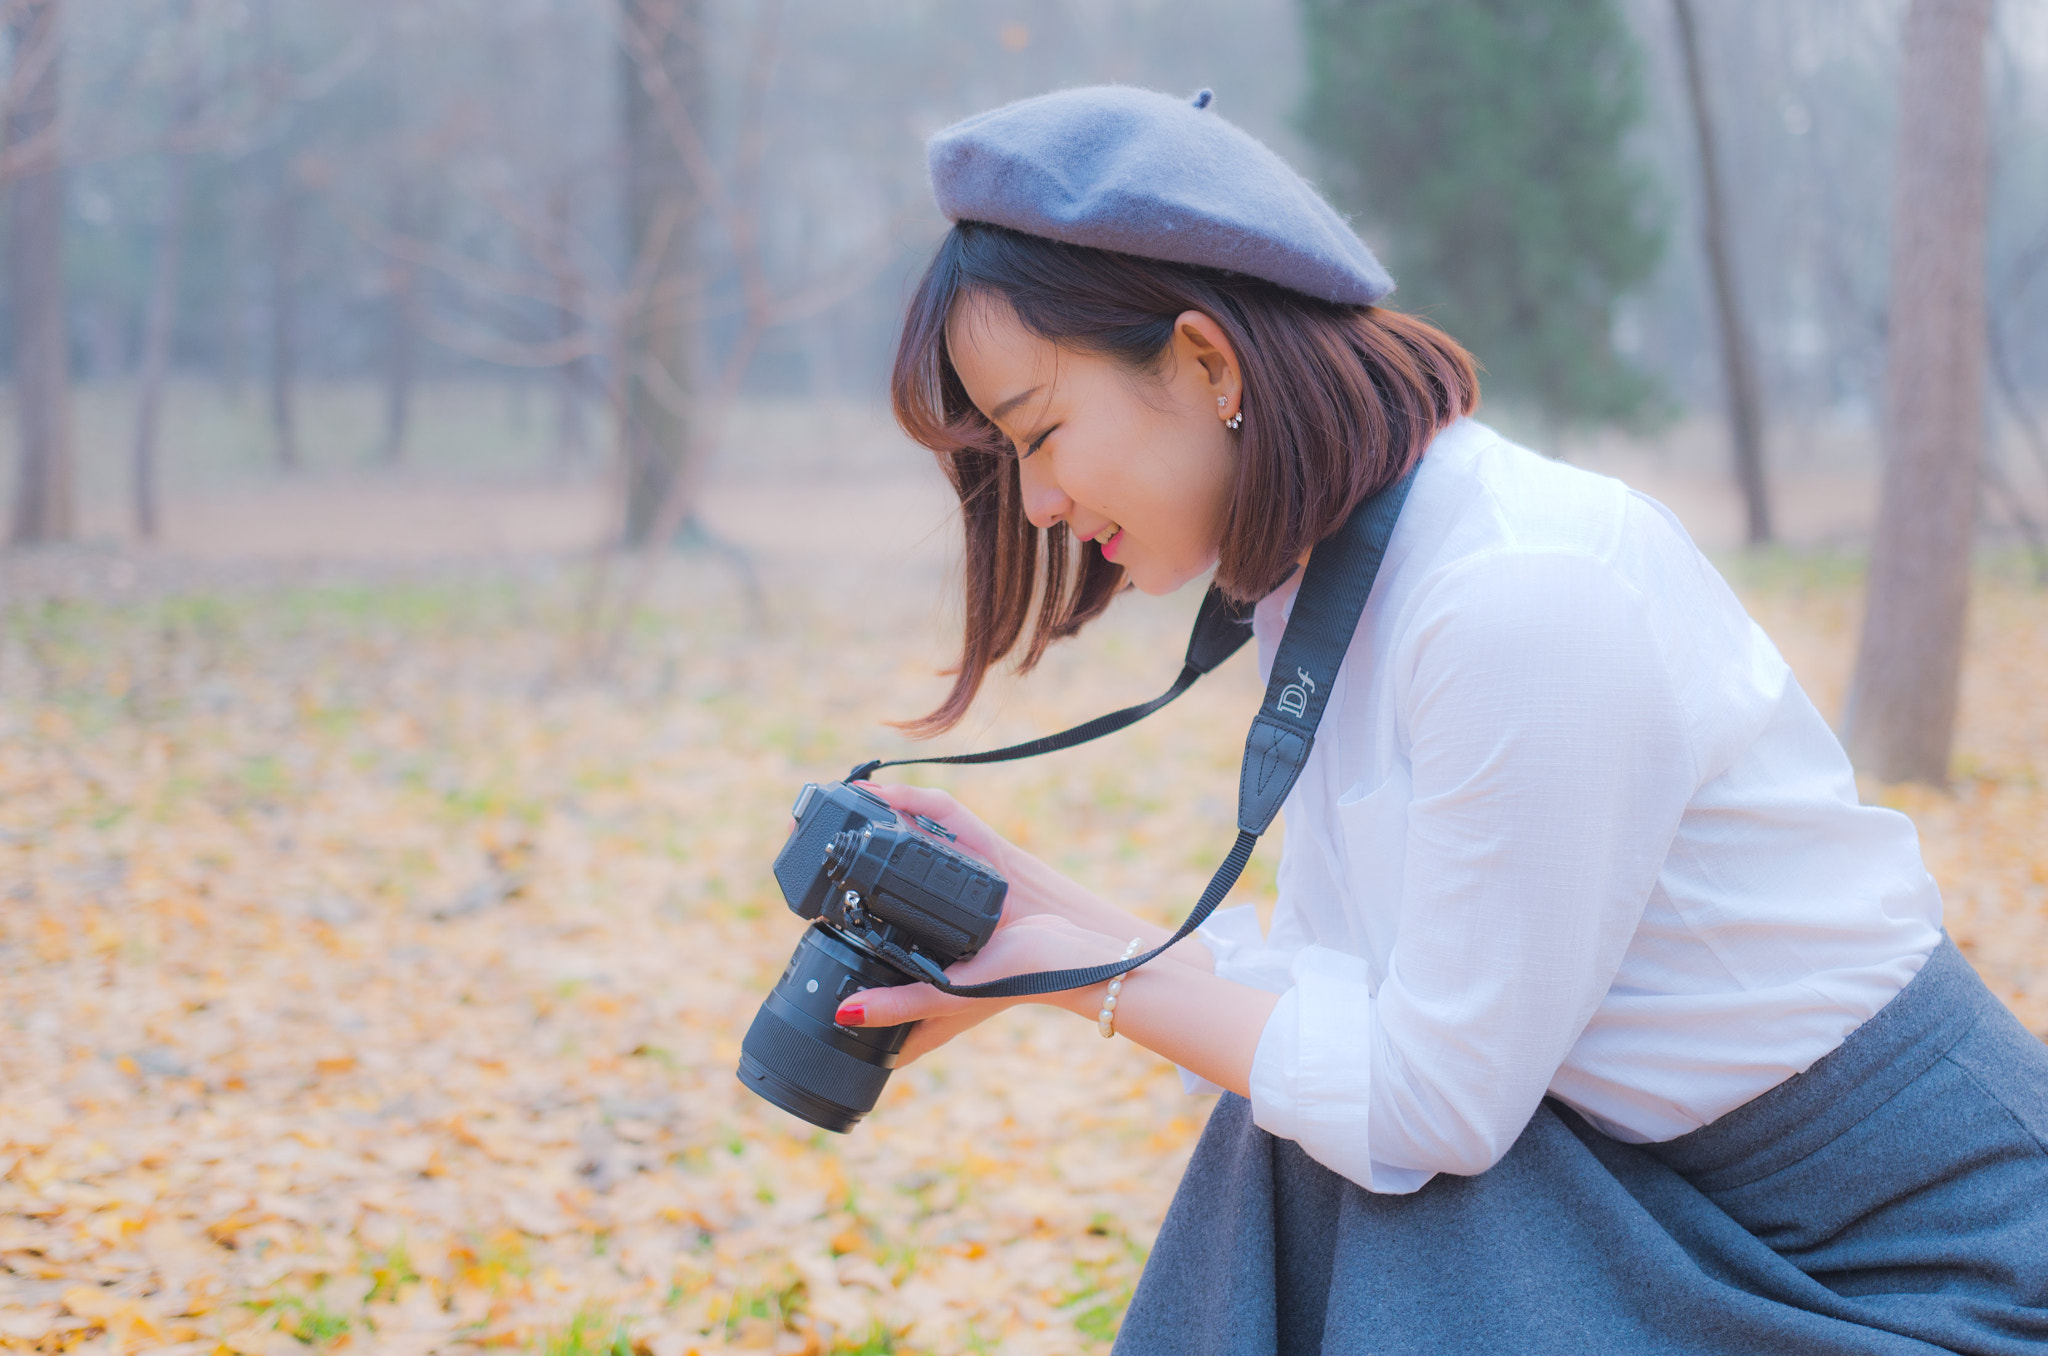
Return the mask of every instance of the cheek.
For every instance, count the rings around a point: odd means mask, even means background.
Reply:
[[[1085,431],[1078,430],[1055,451],[1047,471],[1057,482],[1058,490],[1088,514],[1102,514],[1118,521],[1141,512],[1153,492],[1140,472],[1143,464],[1131,449],[1144,446],[1137,439],[1137,431],[1120,422],[1094,420]]]
[[[1226,447],[1211,467],[1208,483],[1208,505],[1211,536],[1219,539],[1233,498],[1237,491],[1238,469],[1237,447],[1233,444]]]
[[[1226,445],[1219,447],[1203,447],[1182,462],[1173,481],[1177,533],[1189,549],[1212,557],[1220,542],[1223,526],[1236,482],[1235,449]]]

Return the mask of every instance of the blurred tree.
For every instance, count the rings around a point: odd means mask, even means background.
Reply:
[[[64,171],[59,124],[63,27],[62,0],[12,0],[6,15],[13,62],[8,81],[4,135],[7,211],[6,266],[8,295],[12,312],[19,460],[11,533],[12,541],[23,544],[68,540],[74,529],[74,479],[70,416],[70,380],[63,263],[64,225]]]
[[[385,427],[381,461],[389,467],[404,463],[413,389],[417,379],[418,289],[416,264],[404,255],[390,253],[385,260],[384,284],[388,326],[385,345]],[[417,238],[423,229],[420,190],[403,170],[394,175],[390,189],[389,228],[398,237]]]
[[[554,461],[557,470],[567,470],[580,464],[586,458],[588,438],[585,413],[586,388],[594,384],[590,357],[578,353],[559,363],[554,370],[556,406]],[[585,305],[583,280],[572,267],[554,269],[555,321],[554,337],[563,344],[574,344]],[[547,194],[549,238],[556,241],[571,240],[574,227],[570,197],[566,187],[557,185]]]
[[[1905,18],[1894,202],[1884,429],[1886,462],[1864,620],[1845,722],[1845,741],[1860,771],[1883,781],[1946,782],[1958,694],[1980,455],[1984,435],[1988,149],[1985,50],[1992,0],[1913,0]]]
[[[1655,384],[1617,353],[1613,340],[1615,303],[1649,276],[1663,247],[1652,181],[1624,152],[1644,113],[1639,51],[1613,0],[1303,0],[1309,71],[1300,129],[1325,160],[1335,197],[1366,217],[1400,286],[1398,305],[1430,315],[1468,346],[1484,365],[1489,389],[1533,406],[1557,422],[1639,418],[1658,402]]]
[[[2048,432],[2042,428],[2020,387],[2013,355],[2012,314],[2036,278],[2048,271],[2048,230],[2044,230],[2019,256],[2005,278],[1991,292],[1987,330],[1988,357],[1994,388],[2021,441],[2032,454],[2043,480],[2048,482]],[[2000,497],[2009,520],[2025,539],[2034,559],[2036,583],[2048,588],[2048,534],[2033,517],[2021,493],[1988,440],[1983,468],[1987,486]]]
[[[1696,0],[1672,0],[1685,71],[1688,100],[1698,148],[1700,175],[1700,223],[1719,328],[1722,376],[1738,487],[1745,501],[1748,541],[1752,546],[1770,542],[1773,534],[1764,464],[1764,419],[1753,345],[1735,269],[1733,229],[1725,199],[1717,132],[1699,40]]]
[[[230,406],[239,407],[244,399],[249,367],[248,266],[254,213],[244,164],[225,160],[195,168],[188,209],[193,215],[193,254],[187,274],[197,274],[212,284],[203,295],[202,306],[211,321],[212,368],[223,398]]]
[[[697,312],[703,284],[697,253],[709,159],[702,140],[707,114],[703,0],[625,0],[619,11],[626,30],[619,65],[627,245],[635,273],[648,280],[643,301],[620,335],[625,488],[624,536],[628,544],[645,545],[661,526],[671,531],[690,520],[689,504],[670,501],[688,494],[693,444],[690,411],[697,372]]]
[[[345,375],[375,379],[385,368],[390,330],[378,283],[380,258],[354,223],[383,216],[385,177],[359,169],[364,160],[382,150],[375,133],[391,119],[388,92],[375,77],[389,61],[389,50],[378,42],[380,18],[405,6],[309,6],[301,0],[266,0],[276,10],[275,22],[256,26],[253,78],[263,104],[251,137],[252,220],[248,226],[258,287],[255,318],[267,329],[269,400],[278,464],[287,471],[313,462],[302,413],[306,384]],[[383,449],[371,411],[365,411],[368,428],[350,456],[372,459]]]
[[[158,437],[163,392],[168,369],[188,197],[190,153],[174,148],[164,155],[164,193],[146,314],[132,463],[132,504],[136,536],[149,541],[158,535],[160,514],[159,495]]]
[[[268,378],[269,409],[276,458],[281,469],[296,470],[299,464],[295,402],[298,356],[298,242],[302,206],[287,154],[280,150],[273,158],[266,216],[268,255],[270,343]]]
[[[201,110],[198,63],[194,52],[193,17],[188,0],[178,0],[174,5],[182,54],[163,153],[164,187],[147,304],[132,461],[132,507],[135,533],[143,540],[154,540],[160,529],[158,439],[163,393],[169,367],[190,190],[192,150],[184,142]]]

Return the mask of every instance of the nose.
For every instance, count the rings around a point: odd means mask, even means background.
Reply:
[[[1047,529],[1066,518],[1073,508],[1073,502],[1060,488],[1047,463],[1051,459],[1043,451],[1019,462],[1020,486],[1022,501],[1027,518],[1036,528]]]

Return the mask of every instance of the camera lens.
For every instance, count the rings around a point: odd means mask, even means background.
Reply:
[[[822,926],[805,931],[780,980],[762,1005],[744,1039],[738,1073],[741,1082],[770,1102],[814,1125],[840,1133],[848,1132],[875,1105],[912,1024],[883,1028],[843,1028],[832,1019],[842,1000],[863,989],[901,985],[908,977]]]

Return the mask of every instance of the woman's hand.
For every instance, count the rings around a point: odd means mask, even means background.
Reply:
[[[959,846],[995,867],[1009,883],[1001,919],[989,944],[973,958],[947,970],[957,982],[973,983],[1040,970],[1075,968],[1116,960],[1133,937],[1147,950],[1168,940],[1169,931],[1112,905],[1002,836],[944,791],[910,785],[862,783],[903,814],[927,816],[953,833]],[[1093,1019],[1105,986],[1027,999],[958,999],[920,983],[853,995],[846,1003],[867,1005],[862,1019],[848,1025],[883,1026],[918,1020],[898,1062],[906,1063],[1020,1001],[1036,1001],[1062,1006]],[[1200,941],[1189,937],[1162,958],[1207,974],[1213,973],[1214,958]]]
[[[942,993],[928,983],[866,990],[849,997],[838,1011],[841,1025],[883,1027],[918,1021],[899,1057],[899,1066],[910,1062],[998,1012],[1022,1002],[1045,1002],[1092,1016],[1099,1006],[1102,985],[1027,998],[968,999]],[[987,945],[973,957],[947,968],[948,979],[960,984],[982,983],[1018,974],[1084,967],[1114,961],[1122,954],[1124,943],[1104,934],[1092,932],[1058,915],[1035,914],[1007,920]]]
[[[1013,877],[1012,861],[1026,854],[943,790],[904,784],[863,782],[858,785],[882,798],[894,808],[907,815],[928,817],[954,834],[961,848],[992,865],[1007,878]]]
[[[1118,1006],[1118,1033],[1220,1086],[1248,1096],[1250,1070],[1260,1037],[1279,996],[1227,980],[1191,966],[1153,963],[1128,974]],[[897,1063],[909,1063],[987,1017],[1024,1001],[1056,1005],[1092,1020],[1102,1007],[1106,984],[1026,998],[972,999],[953,997],[922,983],[869,990],[852,995],[840,1011],[844,1025],[883,1026],[916,1021]],[[981,953],[948,969],[951,980],[973,984],[1031,971],[1077,968],[1113,962],[1123,954],[1124,941],[1056,915],[1021,916],[1000,930]]]
[[[1171,931],[1111,904],[999,834],[942,790],[897,784],[863,784],[902,812],[929,817],[956,834],[959,845],[993,865],[1009,882],[1001,927],[1018,918],[1039,914],[1055,914],[1090,932],[1139,941],[1146,950],[1168,941]],[[1206,946],[1193,936],[1170,949],[1163,958],[1211,974],[1216,961]]]
[[[903,784],[861,784],[905,815],[929,817],[955,835],[956,845],[994,867],[1009,883],[997,932],[1021,918],[1041,914],[1058,915],[1091,930],[1101,930],[1109,907],[1076,882],[1057,872],[989,826],[945,791]]]

